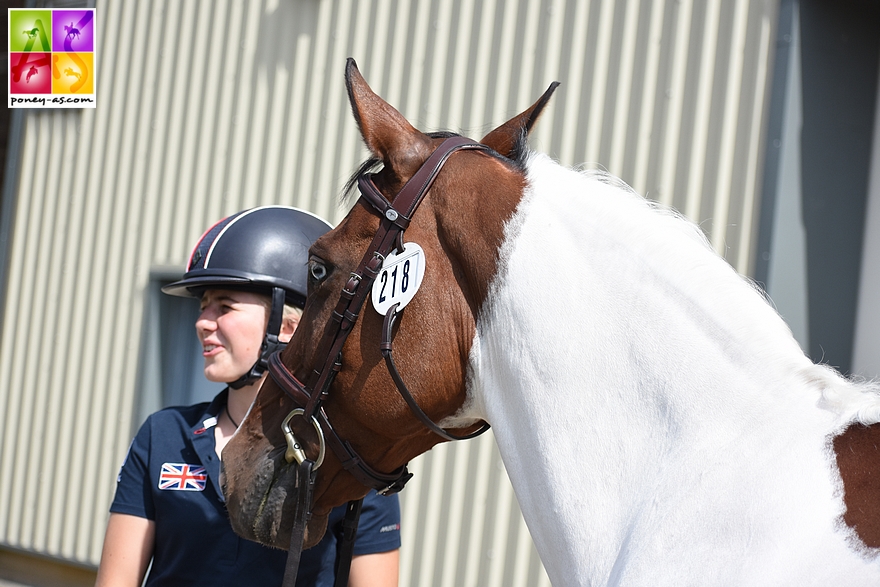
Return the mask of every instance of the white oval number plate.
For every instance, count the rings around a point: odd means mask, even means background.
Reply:
[[[399,303],[398,311],[404,307],[413,299],[421,284],[425,271],[425,255],[423,250],[417,243],[409,242],[404,245],[404,252],[390,254],[385,260],[379,274],[373,284],[372,291],[372,302],[374,307],[379,314],[386,315],[388,311],[394,304]]]

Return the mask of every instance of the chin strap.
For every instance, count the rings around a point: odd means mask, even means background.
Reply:
[[[250,370],[235,381],[226,383],[233,389],[237,389],[255,383],[265,374],[268,368],[268,357],[276,351],[281,351],[286,347],[286,343],[279,340],[280,331],[282,326],[285,296],[285,289],[278,287],[273,287],[272,294],[272,299],[267,329],[261,347],[260,356]]]

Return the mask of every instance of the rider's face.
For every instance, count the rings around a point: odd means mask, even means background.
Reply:
[[[201,313],[195,324],[196,331],[203,348],[204,366],[204,373],[207,379],[214,382],[231,382],[245,374],[258,359],[267,323],[267,297],[255,293],[223,289],[208,289],[201,298]]]

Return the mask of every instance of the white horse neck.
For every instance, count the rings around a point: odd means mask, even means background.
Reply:
[[[879,569],[850,547],[851,537],[838,521],[844,506],[828,438],[867,405],[877,414],[877,394],[835,390],[849,384],[806,359],[782,321],[758,294],[706,246],[697,229],[676,216],[656,210],[630,192],[564,168],[539,155],[529,162],[530,189],[508,227],[499,272],[481,316],[472,352],[469,390],[475,411],[490,422],[530,531],[554,585],[831,584],[877,581]]]

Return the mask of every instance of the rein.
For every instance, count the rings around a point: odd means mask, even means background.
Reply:
[[[403,235],[413,215],[449,157],[459,150],[489,151],[489,147],[466,138],[457,136],[446,139],[430,156],[390,203],[377,189],[370,174],[362,174],[356,179],[361,196],[380,217],[380,225],[356,271],[352,272],[331,315],[315,354],[318,364],[303,383],[283,364],[279,352],[273,353],[268,360],[268,370],[274,381],[298,407],[285,418],[282,428],[288,443],[286,462],[310,463],[288,424],[296,415],[310,421],[319,436],[319,457],[309,469],[310,482],[298,479],[299,491],[309,496],[299,496],[284,585],[294,585],[299,552],[289,581],[294,550],[301,550],[306,525],[310,514],[311,490],[314,484],[314,475],[323,460],[326,444],[333,450],[343,467],[365,486],[373,488],[382,495],[399,492],[412,476],[405,465],[388,474],[379,472],[368,466],[348,442],[340,438],[330,423],[322,404],[327,397],[334,377],[342,369],[342,349],[355,323],[386,257],[395,250],[403,252]],[[471,434],[460,436],[449,434],[430,419],[419,406],[405,385],[393,361],[391,339],[395,318],[400,315],[395,304],[385,315],[380,348],[388,369],[399,391],[413,413],[433,432],[448,440],[461,440],[475,437],[490,428],[487,423]],[[349,511],[361,511],[350,503]],[[343,549],[348,551],[350,556],[351,548],[344,544]],[[350,532],[353,543],[355,532]],[[353,524],[356,529],[356,515]]]

